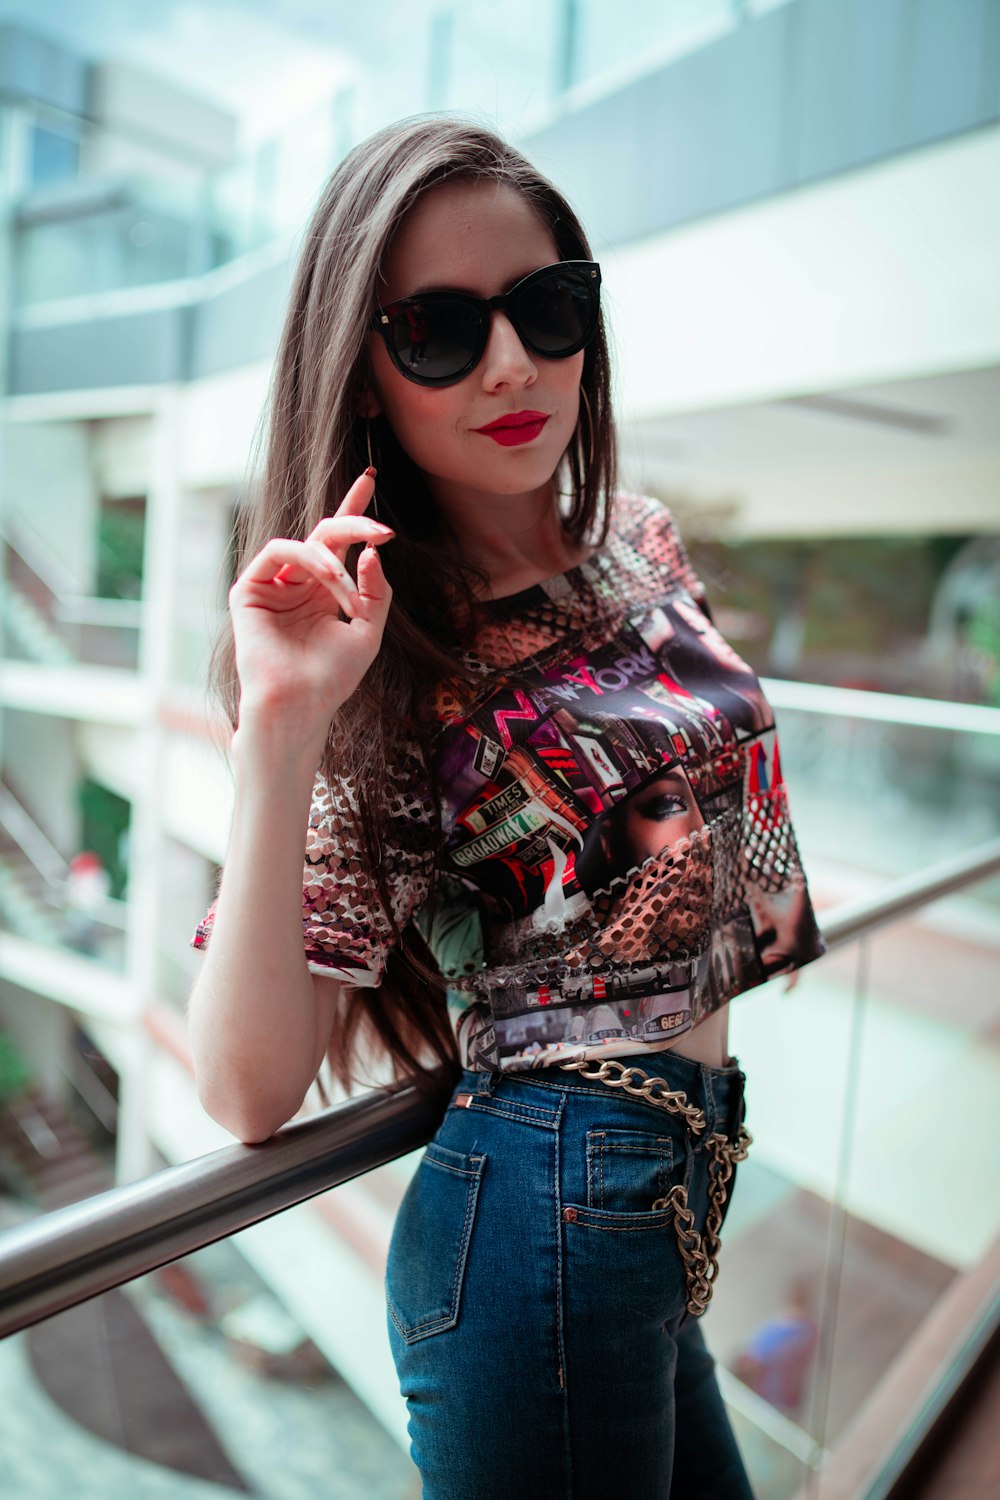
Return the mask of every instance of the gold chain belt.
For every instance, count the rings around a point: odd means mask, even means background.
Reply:
[[[694,1215],[688,1204],[687,1187],[682,1184],[674,1185],[668,1194],[654,1200],[653,1211],[673,1206],[679,1247],[684,1264],[688,1289],[687,1309],[693,1316],[700,1316],[708,1307],[718,1273],[719,1236],[728,1186],[735,1163],[746,1159],[753,1137],[741,1122],[736,1142],[716,1130],[705,1141],[709,1152],[709,1207],[704,1237],[694,1228]],[[561,1069],[578,1071],[585,1077],[624,1091],[651,1104],[682,1116],[690,1133],[697,1138],[706,1128],[705,1111],[689,1103],[683,1090],[671,1090],[665,1078],[647,1075],[643,1069],[624,1065],[612,1059],[564,1062],[558,1065]],[[633,1076],[642,1079],[640,1084],[633,1083]]]

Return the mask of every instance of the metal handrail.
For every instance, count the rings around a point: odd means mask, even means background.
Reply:
[[[286,1125],[261,1144],[235,1144],[43,1215],[0,1234],[0,1337],[13,1333],[228,1236],[426,1144],[440,1123],[445,1101],[444,1089],[435,1101],[408,1085],[394,1089],[376,1090]],[[939,864],[918,876],[896,882],[879,898],[839,906],[825,919],[823,931],[830,950],[869,935],[910,911],[1000,872],[1000,838]]]
[[[879,724],[926,728],[948,732],[993,735],[1000,734],[1000,707],[943,699],[919,697],[898,693],[763,676],[760,681],[768,701],[774,709],[835,716],[840,720],[866,720]]]
[[[439,1124],[446,1103],[443,1091],[437,1104],[409,1085],[396,1090],[377,1090],[285,1126],[266,1142],[224,1148],[50,1212],[5,1231],[0,1237],[0,1338],[11,1334],[268,1218],[426,1144]]]
[[[938,862],[928,870],[893,882],[886,892],[875,898],[863,898],[838,905],[823,922],[823,934],[829,950],[850,943],[930,903],[1000,872],[1000,837],[974,847],[973,851]]]

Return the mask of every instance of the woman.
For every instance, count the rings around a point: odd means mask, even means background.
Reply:
[[[707,652],[696,698],[671,669],[669,638],[652,645],[641,634],[648,612],[704,599],[668,513],[654,501],[616,494],[609,362],[599,300],[600,272],[569,204],[525,159],[490,132],[451,119],[425,118],[390,126],[354,150],[331,176],[304,241],[277,360],[260,502],[248,518],[213,676],[230,717],[236,794],[231,841],[217,898],[192,941],[208,953],[188,1006],[199,1094],[207,1111],[245,1141],[265,1140],[297,1111],[325,1058],[346,1088],[380,1055],[424,1089],[443,1089],[447,1109],[400,1206],[386,1270],[388,1328],[426,1497],[607,1496],[625,1483],[632,1497],[751,1494],[697,1319],[708,1303],[734,1164],[746,1154],[742,1071],[728,1053],[723,997],[703,982],[708,946],[743,899],[746,747],[710,690],[727,665]],[[637,853],[637,869],[594,888],[576,868],[590,829],[614,804],[675,766],[692,789],[684,833]],[[636,1032],[632,1014],[676,1016],[681,992],[687,1024],[678,1034]],[[615,1023],[578,1036],[570,1019],[604,1005]],[[823,951],[814,923],[792,966]],[[625,931],[637,921],[647,932],[634,952]],[[624,911],[620,882],[637,878]]]

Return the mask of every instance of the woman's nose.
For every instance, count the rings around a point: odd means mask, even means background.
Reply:
[[[521,386],[529,384],[536,378],[537,369],[531,355],[524,345],[510,320],[504,312],[496,309],[492,313],[490,331],[483,359],[483,384],[486,389],[493,389],[505,384]]]

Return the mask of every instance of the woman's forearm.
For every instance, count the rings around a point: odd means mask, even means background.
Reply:
[[[302,932],[302,877],[310,801],[321,749],[288,742],[288,737],[242,725],[234,739],[235,801],[231,832],[210,940],[188,1002],[188,1022],[199,1097],[208,1114],[245,1141],[264,1140],[297,1112],[315,1075],[322,1052],[315,990],[305,957]]]

